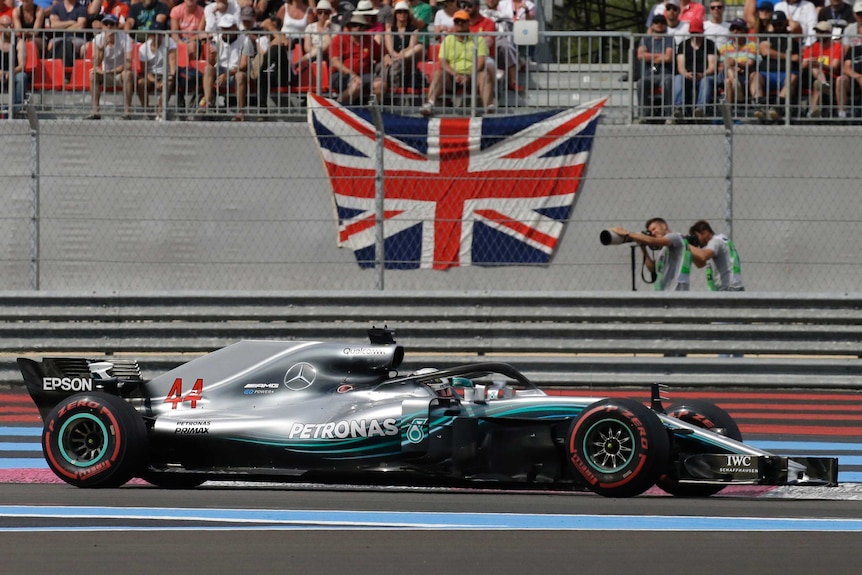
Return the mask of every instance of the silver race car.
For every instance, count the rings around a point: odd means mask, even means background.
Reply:
[[[60,479],[79,487],[117,487],[138,476],[160,487],[190,488],[212,479],[427,485],[559,489],[587,489],[606,496],[625,497],[638,495],[655,485],[674,495],[709,496],[729,485],[837,485],[838,459],[780,456],[746,445],[736,424],[724,410],[708,402],[690,401],[664,408],[657,385],[653,387],[651,407],[630,399],[547,395],[515,368],[505,363],[479,363],[399,374],[404,352],[388,329],[371,329],[371,344],[278,341],[241,341],[191,361],[146,382],[136,362],[110,358],[68,358],[18,359],[25,383],[44,420],[43,451],[49,467]]]

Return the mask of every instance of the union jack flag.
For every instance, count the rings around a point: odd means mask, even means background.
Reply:
[[[386,269],[446,268],[468,265],[548,264],[571,212],[605,99],[575,108],[509,116],[477,118],[418,118],[383,113],[384,260]],[[333,190],[338,222],[338,246],[352,249],[361,268],[375,266],[377,174],[380,166],[373,120],[368,109],[343,107],[334,101],[310,93],[308,123],[318,142]]]

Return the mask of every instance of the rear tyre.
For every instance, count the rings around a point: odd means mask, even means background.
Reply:
[[[43,453],[50,468],[59,478],[74,486],[92,488],[118,487],[133,477],[142,469],[147,452],[147,431],[142,418],[132,406],[118,397],[102,393],[84,393],[71,396],[56,406],[46,417],[42,440]]]
[[[692,425],[715,432],[738,441],[743,441],[742,435],[736,422],[725,410],[710,402],[699,400],[691,400],[672,405],[667,411],[667,415],[681,420]],[[678,478],[675,473],[668,473],[659,478],[657,485],[663,490],[672,495],[682,497],[707,497],[715,494],[724,489],[725,485],[693,484],[680,484]]]
[[[605,496],[616,497],[629,497],[639,495],[654,485],[658,477],[665,469],[669,459],[670,445],[668,434],[658,416],[643,405],[633,400],[608,398],[589,405],[572,424],[568,432],[566,445],[568,460],[575,474],[581,477],[592,491]]]

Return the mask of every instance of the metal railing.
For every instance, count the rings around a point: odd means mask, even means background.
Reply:
[[[145,377],[151,377],[199,355],[243,339],[336,341],[362,343],[369,327],[389,325],[407,351],[403,370],[489,360],[510,362],[541,385],[571,387],[647,385],[656,382],[683,386],[846,388],[862,388],[862,297],[833,294],[665,294],[586,292],[536,294],[532,292],[495,293],[477,292],[203,293],[76,294],[26,292],[0,295],[0,383],[19,380],[14,357],[24,354],[33,357],[61,355],[100,357],[104,354],[138,358]]]
[[[506,58],[498,48],[492,56],[499,61],[491,74],[496,106],[500,113],[517,113],[532,109],[567,107],[598,98],[609,98],[604,119],[606,123],[657,122],[681,120],[715,122],[721,119],[720,103],[731,103],[733,120],[784,123],[800,121],[851,121],[862,116],[862,80],[844,71],[844,59],[852,64],[852,55],[862,37],[847,37],[849,45],[840,66],[823,65],[830,57],[829,43],[840,44],[842,39],[822,34],[820,51],[801,46],[792,61],[774,62],[760,54],[760,43],[775,37],[766,35],[751,42],[757,52],[747,73],[739,74],[735,89],[719,53],[712,71],[702,82],[687,81],[677,73],[677,56],[659,71],[659,81],[646,83],[642,79],[652,71],[637,58],[642,36],[624,32],[540,32],[540,44],[548,62],[532,63],[523,47],[508,47],[519,55],[516,70],[504,69]],[[136,37],[133,51],[134,99],[130,117],[172,119],[231,119],[239,113],[266,119],[298,119],[305,114],[307,93],[314,92],[334,97],[341,95],[337,72],[321,53],[312,59],[305,58],[300,44],[289,40],[275,49],[283,37],[276,32],[239,32],[254,44],[256,55],[250,58],[238,85],[219,80],[219,64],[208,67],[207,52],[222,48],[220,37],[203,34],[193,42],[176,42],[176,64],[168,63],[178,78],[155,86],[144,81],[138,52],[146,36]],[[82,117],[93,113],[92,35],[98,31],[77,31],[76,49],[65,55],[47,51],[33,54],[34,43],[28,39],[24,76],[12,74],[3,87],[2,111],[17,110],[14,96],[16,75],[24,96],[42,116]],[[386,89],[378,93],[376,102],[408,114],[417,114],[439,69],[439,38],[429,34],[427,46],[394,75],[392,66],[375,66],[370,76],[386,82]],[[478,114],[484,110],[475,78],[467,90],[452,86],[437,99],[439,114]],[[123,116],[123,86],[109,86],[101,96],[105,116]],[[777,75],[769,71],[773,65],[799,71],[784,95]],[[373,78],[366,78],[351,103],[367,103],[372,94]],[[698,88],[707,83],[714,95],[701,105],[697,101]],[[165,59],[173,62],[168,39],[157,43]],[[505,34],[489,33],[486,41],[506,45],[508,39]],[[205,83],[213,83],[211,102],[202,110]],[[62,37],[62,33],[38,29],[29,33]],[[170,32],[151,32],[150,36],[174,37]],[[806,36],[797,36],[791,41],[807,43]],[[239,110],[241,93],[245,109]],[[159,109],[159,100],[169,102]]]

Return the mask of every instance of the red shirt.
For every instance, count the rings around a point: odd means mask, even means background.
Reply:
[[[841,41],[837,42],[833,40],[830,47],[825,52],[823,49],[823,44],[819,41],[804,49],[802,57],[805,60],[813,58],[821,63],[825,75],[832,77],[834,74],[832,67],[835,61],[843,62],[843,53]],[[839,63],[839,76],[841,69]]]
[[[471,20],[470,26],[469,28],[471,33],[484,32],[489,32],[493,33],[496,32],[496,23],[491,19],[481,16],[475,23]],[[495,48],[495,43],[496,37],[492,35],[484,37],[490,56],[494,58]]]
[[[360,75],[373,73],[373,64],[382,60],[383,56],[383,46],[374,40],[373,34],[364,33],[360,35],[339,34],[333,40],[330,47],[330,58],[339,58],[344,66],[354,73]]]

